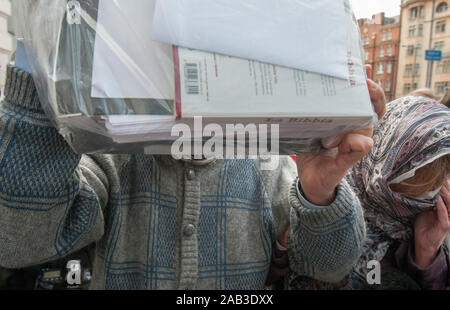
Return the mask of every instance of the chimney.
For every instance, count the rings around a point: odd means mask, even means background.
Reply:
[[[377,24],[384,25],[385,19],[385,13],[383,12],[381,13],[379,13],[372,16],[372,22],[373,24]]]

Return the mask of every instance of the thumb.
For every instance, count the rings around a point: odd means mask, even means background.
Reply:
[[[449,213],[445,204],[441,196],[439,196],[438,199],[436,207],[437,209],[437,215],[438,221],[440,225],[446,232],[450,232],[450,222]]]
[[[332,149],[337,147],[341,142],[344,137],[344,135],[340,135],[342,136],[336,136],[322,139],[322,144],[323,148],[328,149]]]
[[[349,169],[352,167],[365,156],[369,153],[373,146],[373,139],[364,135],[351,133],[346,135],[339,146],[339,152],[337,158],[337,160],[343,168]]]
[[[370,79],[372,75],[372,66],[370,65],[365,65],[366,75],[367,73],[367,78]]]

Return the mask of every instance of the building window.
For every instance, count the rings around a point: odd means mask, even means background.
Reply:
[[[386,41],[386,34],[384,31],[382,34],[382,41]]]
[[[369,57],[369,52],[366,51],[365,54],[365,60],[368,61]]]
[[[448,8],[448,6],[446,2],[441,2],[443,3],[440,3],[437,7],[436,11],[439,13],[446,11]]]
[[[403,94],[405,95],[409,95],[407,94],[411,93],[411,85],[410,83],[406,83],[405,85],[404,83]]]
[[[413,83],[412,89],[413,91],[418,89],[418,83]]]
[[[369,45],[369,37],[366,37],[364,40],[364,45]]]
[[[450,73],[450,60],[446,60],[438,63],[437,70],[438,73]]]
[[[387,56],[392,56],[392,47],[388,47],[387,50]]]
[[[383,74],[384,72],[384,65],[382,64],[378,64],[377,70],[377,74]]]
[[[419,42],[416,46],[416,56],[421,56],[421,52],[422,46]]]
[[[407,64],[405,67],[405,77],[408,77],[412,75],[412,64]]]
[[[444,41],[438,41],[434,43],[434,47],[433,48],[434,50],[438,50],[443,51],[444,47]]]
[[[392,65],[390,62],[388,65],[387,63],[387,68],[386,72],[389,74],[392,73]]]
[[[409,45],[407,51],[407,56],[414,56],[414,45]]]
[[[388,40],[392,40],[392,32],[388,32],[387,37]]]
[[[413,25],[409,27],[409,37],[414,37],[415,35],[416,27],[417,26]]]
[[[446,21],[438,21],[436,24],[436,33],[445,33],[446,27]]]
[[[391,90],[390,87],[391,89],[390,82],[389,80],[386,80],[385,85],[385,91],[388,92]]]
[[[424,7],[422,6],[417,6],[419,7],[415,7],[410,10],[410,18],[412,19],[416,19],[418,17],[423,17],[424,9]]]
[[[435,83],[435,93],[436,95],[440,95],[445,93],[449,90],[450,82],[439,82]]]
[[[418,29],[418,36],[423,36],[423,24],[419,24]]]
[[[415,70],[414,74],[415,76],[419,76],[420,74],[420,64],[415,64]]]
[[[380,50],[379,57],[384,57],[384,48],[381,48]]]

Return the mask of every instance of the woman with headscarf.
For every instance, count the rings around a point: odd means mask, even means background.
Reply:
[[[351,274],[342,283],[332,284],[317,281],[291,274],[290,289],[443,289],[449,286],[450,282],[449,266],[450,262],[448,233],[450,232],[450,187],[448,183],[450,174],[450,109],[430,98],[409,96],[397,100],[387,105],[387,112],[374,133],[374,149],[352,169],[347,178],[357,194],[364,209],[367,228],[367,238],[363,254]],[[381,263],[381,285],[368,285],[367,277],[371,270],[367,264],[374,261]]]
[[[386,114],[375,132],[373,151],[357,165],[347,177],[355,190],[364,208],[366,221],[369,232],[364,254],[354,271],[364,283],[367,273],[367,262],[374,260],[381,262],[384,270],[392,267],[404,271],[423,288],[444,288],[448,283],[448,269],[449,261],[448,248],[442,246],[449,231],[442,214],[449,216],[446,208],[450,208],[450,204],[441,200],[448,197],[448,180],[450,173],[450,109],[431,99],[420,97],[405,97],[388,105]],[[418,262],[425,256],[433,257],[432,263]],[[433,239],[443,239],[436,245],[431,244]],[[427,227],[431,225],[440,230],[431,231]],[[428,235],[418,234],[419,231]]]

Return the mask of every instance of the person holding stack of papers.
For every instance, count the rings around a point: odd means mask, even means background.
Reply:
[[[49,96],[45,84],[49,75],[35,76],[41,68],[34,64],[40,61],[29,57],[33,75],[23,69],[27,67],[19,62],[9,65],[4,100],[0,106],[0,265],[9,268],[19,268],[61,258],[92,244],[95,252],[91,289],[262,289],[268,276],[273,243],[290,227],[287,247],[290,259],[290,268],[299,274],[330,282],[340,281],[351,269],[360,256],[365,237],[365,226],[360,203],[344,178],[348,171],[369,152],[373,144],[372,129],[362,127],[323,142],[323,148],[335,151],[297,154],[297,168],[289,157],[275,156],[280,163],[271,170],[263,170],[264,159],[212,158],[181,160],[154,151],[150,154],[77,154],[69,143],[81,143],[77,135],[65,135],[61,128],[55,129],[49,104],[62,108],[74,100],[88,102],[82,83],[73,82],[77,87],[62,83],[50,84],[60,91],[54,96]],[[360,82],[352,81],[354,63],[347,58],[345,62],[349,77],[338,87],[332,78],[319,77],[330,102],[340,86],[349,101],[361,100],[361,114],[372,120],[365,107],[365,96],[353,98],[352,87],[361,87]],[[364,80],[364,88],[381,119],[386,105],[382,89],[373,82]],[[58,3],[50,0],[26,5],[34,14],[47,3]],[[100,114],[94,114],[89,119],[101,120]],[[69,39],[63,36],[57,40],[62,44]],[[327,132],[328,137],[342,132]],[[306,1],[298,0],[299,8]],[[101,101],[109,110],[108,101]],[[342,17],[346,13],[342,4]],[[137,3],[127,0],[121,3]],[[58,78],[58,71],[52,77]]]

